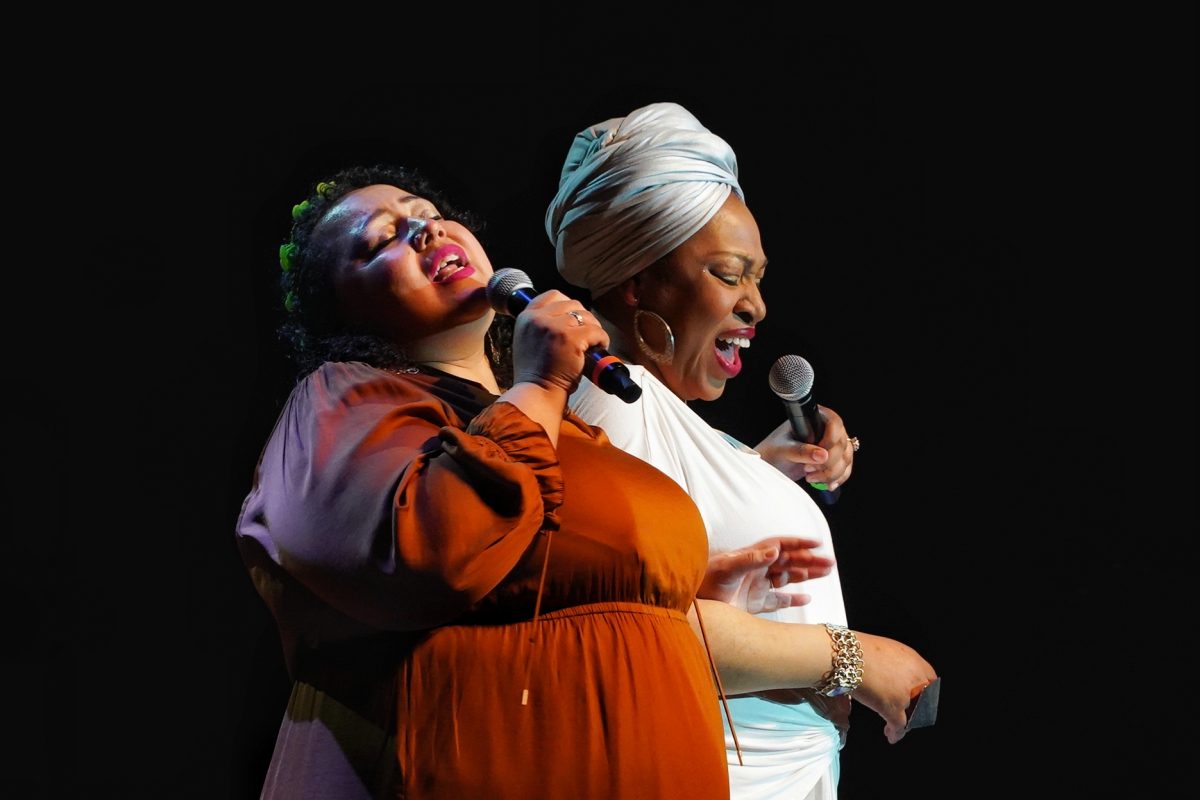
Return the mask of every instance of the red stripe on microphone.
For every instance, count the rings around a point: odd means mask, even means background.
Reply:
[[[616,356],[606,355],[598,360],[595,365],[590,376],[590,380],[594,383],[598,384],[598,379],[601,371],[612,363],[621,361]]]

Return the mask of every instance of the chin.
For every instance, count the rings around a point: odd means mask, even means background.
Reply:
[[[464,307],[474,311],[477,309],[484,312],[494,312],[488,300],[485,285],[469,283],[465,282],[458,296],[458,300]]]
[[[711,401],[719,399],[723,395],[727,381],[721,381],[719,385],[715,386],[710,383],[706,382],[700,386],[698,391],[692,393],[692,399],[703,401]]]

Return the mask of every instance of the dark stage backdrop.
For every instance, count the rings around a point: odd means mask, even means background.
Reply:
[[[41,403],[32,384],[11,383],[37,425],[16,424],[15,438],[37,446],[27,468],[60,489],[32,536],[16,535],[6,592],[16,616],[9,701],[23,733],[8,745],[22,796],[254,797],[260,785],[289,689],[272,623],[237,558],[232,528],[257,456],[289,387],[273,333],[277,248],[288,232],[289,210],[317,179],[344,162],[387,159],[421,167],[488,222],[480,236],[495,266],[523,268],[540,288],[561,287],[541,221],[568,144],[580,128],[657,100],[679,101],[733,145],[769,258],[767,318],[725,396],[696,410],[743,440],[755,442],[784,418],[766,375],[779,354],[798,353],[814,364],[819,401],[838,410],[864,445],[840,502],[829,511],[852,626],[910,642],[944,675],[938,723],[888,747],[873,712],[857,705],[843,760],[843,797],[1101,796],[1135,788],[1145,797],[1173,793],[1184,759],[1180,612],[1189,595],[1181,554],[1194,526],[1195,276],[1195,19],[954,22],[947,29],[789,35],[786,47],[740,36],[733,46],[680,46],[667,26],[639,31],[640,59],[572,60],[563,41],[524,53],[528,69],[451,47],[443,65],[416,44],[364,65],[331,53],[311,69],[226,66],[222,75],[181,69],[161,91],[154,58],[109,69],[88,101],[99,181],[68,188],[83,215],[100,205],[104,232],[74,251],[90,315],[74,337],[73,388],[57,403]]]

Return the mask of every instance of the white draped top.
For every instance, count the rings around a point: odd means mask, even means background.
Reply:
[[[743,547],[772,536],[804,536],[820,540],[819,554],[834,557],[830,530],[823,513],[806,491],[751,450],[709,425],[663,384],[639,365],[628,364],[632,378],[643,390],[640,400],[627,404],[584,379],[570,399],[571,408],[586,421],[605,430],[613,444],[645,460],[678,482],[694,500],[704,518],[711,553]],[[784,704],[750,696],[730,699],[730,707],[746,766],[739,769],[732,739],[726,731],[733,798],[805,797],[836,798],[839,736],[835,726],[806,703]],[[811,595],[811,603],[762,615],[779,621],[847,624],[837,565],[830,575],[792,587]]]

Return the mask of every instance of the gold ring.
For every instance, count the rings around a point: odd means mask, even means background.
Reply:
[[[852,447],[853,452],[857,453],[860,448],[860,443],[859,439],[856,435],[855,437],[850,437],[849,441]]]
[[[575,319],[578,326],[583,326],[585,323],[583,317],[578,311],[572,310],[566,313],[571,316]]]

